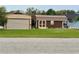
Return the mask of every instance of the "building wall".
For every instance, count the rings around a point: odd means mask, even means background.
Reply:
[[[41,29],[42,28],[44,29],[47,28],[64,28],[64,27],[63,23],[66,22],[68,22],[67,17],[63,16],[65,17],[36,17],[36,21],[37,19],[38,21],[38,23],[36,23],[36,27]],[[45,25],[46,24],[44,28],[43,26],[41,27],[40,27],[39,23],[41,23],[39,21],[46,21]],[[53,22],[53,24],[50,23]],[[38,24],[38,25],[37,26],[37,24]]]
[[[62,28],[62,21],[53,21],[53,24],[51,24],[51,21],[47,21],[47,23],[46,24],[48,28]]]
[[[39,29],[46,29],[46,21],[44,20],[39,20],[38,23],[38,25],[36,24],[37,25]]]
[[[7,29],[31,29],[31,20],[27,19],[28,20],[22,19],[8,19],[7,22]]]
[[[37,26],[35,27],[40,29],[43,28],[41,29],[52,28],[65,28],[63,24],[65,23],[68,24],[68,20],[66,16],[64,15],[51,15],[53,16],[47,15],[34,15],[36,16],[32,16],[32,20],[33,18],[36,22],[35,26]],[[45,26],[40,26],[40,21],[45,21]],[[51,21],[53,21],[53,24],[51,24]],[[58,22],[55,22],[56,21]],[[41,23],[41,25],[42,25],[42,24]]]
[[[53,29],[54,28],[62,28],[62,21],[54,21]]]
[[[36,24],[37,25],[37,28],[40,28],[41,29],[42,28],[42,29],[45,29],[45,28],[64,28],[64,23],[68,22],[68,21],[52,21],[52,20],[39,20],[38,23]],[[39,21],[45,21],[45,26],[42,26],[40,27],[40,22]],[[38,25],[37,25],[38,24]]]

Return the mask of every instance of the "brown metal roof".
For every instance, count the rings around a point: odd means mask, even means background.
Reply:
[[[15,18],[24,19],[31,19],[31,16],[27,15],[19,14],[9,14],[5,17],[15,19],[13,18],[17,19]]]
[[[51,20],[62,21],[67,20],[67,17],[64,15],[36,15],[36,19],[39,20]]]
[[[36,15],[36,17],[67,17],[64,15]]]

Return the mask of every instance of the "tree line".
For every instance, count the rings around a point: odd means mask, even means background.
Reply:
[[[79,9],[77,12],[73,10],[60,10],[48,9],[47,11],[43,10],[40,10],[36,8],[30,7],[32,8],[27,8],[25,12],[24,12],[24,14],[31,15],[63,15],[70,14],[74,14],[79,13]],[[17,10],[15,11],[10,11],[9,13],[22,14],[23,14],[23,12],[21,10]]]

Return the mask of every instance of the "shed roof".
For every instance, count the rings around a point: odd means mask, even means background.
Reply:
[[[12,19],[16,18],[15,19],[17,18],[22,19],[31,19],[31,16],[22,14],[9,14],[5,17],[10,18],[14,18]]]
[[[36,17],[67,17],[64,15],[36,15]]]
[[[67,17],[64,15],[36,15],[36,19],[39,20],[51,20],[62,21],[67,20]]]

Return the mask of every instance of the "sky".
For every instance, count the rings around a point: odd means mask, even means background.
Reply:
[[[7,11],[17,10],[21,10],[25,11],[27,8],[32,7],[36,8],[40,10],[45,10],[46,11],[51,8],[55,10],[65,10],[63,9],[75,10],[75,11],[79,10],[79,5],[4,5]]]

